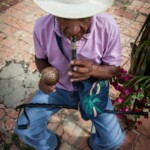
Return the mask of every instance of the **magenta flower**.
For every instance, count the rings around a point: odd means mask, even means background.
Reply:
[[[125,107],[123,110],[126,112],[128,112],[129,111],[128,107]]]
[[[113,104],[116,104],[116,107],[118,111],[123,111],[125,112],[132,111],[137,113],[143,111],[143,110],[146,106],[147,109],[147,104],[149,104],[149,98],[147,98],[147,90],[145,92],[145,88],[147,89],[147,86],[149,82],[149,79],[148,82],[146,77],[144,77],[140,78],[133,75],[128,74],[128,73],[124,68],[120,67],[120,70],[118,75],[112,79],[111,78],[110,84],[118,91],[117,94],[119,93],[119,97],[112,101]],[[141,121],[137,120],[137,119],[136,115],[133,115],[133,117],[131,121],[127,125],[127,129],[133,128],[133,127],[137,128],[137,125],[141,125],[142,123]],[[125,115],[119,114],[117,114],[118,117],[122,117]],[[144,116],[144,118],[149,118],[149,116]],[[150,110],[150,105],[149,107],[149,112]]]
[[[138,88],[137,91],[137,93],[140,93],[142,91],[141,88]]]
[[[139,112],[140,110],[141,109],[137,108],[132,111],[136,112]]]
[[[111,82],[110,80],[110,84],[113,86],[116,86],[118,84],[115,82]]]
[[[134,129],[137,129],[137,126],[134,126]]]
[[[122,91],[124,95],[127,95],[131,93],[132,92],[131,88],[125,88],[127,89],[123,89],[123,91]]]
[[[123,80],[125,81],[129,81],[132,77],[125,75],[127,76],[123,76]]]
[[[118,91],[122,91],[120,90],[122,89],[120,85],[117,84],[117,85],[113,87]]]
[[[123,74],[119,74],[117,77],[117,78],[122,79],[124,78],[124,75]]]
[[[145,103],[146,103],[146,99],[144,97],[143,100],[142,98],[140,102]]]
[[[120,67],[120,73],[122,73],[126,74],[128,72],[126,70]]]
[[[112,100],[112,101],[113,106],[116,102],[115,100]]]
[[[119,103],[122,103],[124,100],[124,98],[122,97],[120,97],[115,100]]]
[[[137,122],[140,126],[142,123],[141,121],[137,121]]]
[[[118,85],[118,83],[114,82],[110,82],[113,87],[118,91],[121,91],[121,87],[122,86]]]

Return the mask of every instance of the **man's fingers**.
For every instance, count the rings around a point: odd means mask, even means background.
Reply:
[[[89,76],[87,77],[88,76],[84,77],[76,78],[71,79],[71,82],[73,82],[85,80],[89,78]]]
[[[52,92],[55,92],[56,90],[57,89],[46,87],[43,88],[39,90],[43,91],[45,94],[48,94]]]
[[[82,74],[78,72],[70,71],[69,70],[68,75],[72,77],[70,78],[76,78],[87,77],[88,76],[87,72],[85,75],[84,73]]]
[[[55,87],[55,85],[53,86],[49,85],[44,83],[43,80],[40,80],[39,83],[39,88],[42,92],[43,90],[43,93],[48,94],[51,92],[55,92],[56,85]]]
[[[70,72],[69,70],[68,74],[70,77],[72,82],[77,81],[81,81],[89,78],[91,75],[93,68],[93,63],[90,62],[85,60],[73,60],[72,62],[71,60],[70,67]]]
[[[89,62],[82,60],[74,60],[72,61],[71,62],[71,67],[70,65],[71,70],[75,71],[76,72],[83,73],[87,73],[91,71],[92,71],[93,64],[90,62]]]
[[[72,60],[70,64],[73,65],[82,66],[86,66],[91,63],[85,60]]]
[[[48,86],[48,91],[51,92],[55,92],[56,91],[55,88],[57,87],[53,86]]]
[[[79,67],[75,66],[71,69],[75,72],[82,73],[90,73],[88,72],[92,71],[92,66],[86,67]]]
[[[71,76],[71,82],[76,81],[81,81],[86,79],[90,77],[88,74],[82,74],[81,76],[81,73],[75,72],[71,72],[67,73]]]

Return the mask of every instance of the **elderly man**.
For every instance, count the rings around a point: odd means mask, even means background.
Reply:
[[[123,143],[125,136],[118,122],[117,117],[113,114],[104,113],[103,110],[108,109],[112,110],[113,108],[111,101],[108,95],[108,82],[107,80],[117,75],[121,60],[121,52],[119,31],[116,23],[110,15],[102,13],[100,13],[110,7],[113,1],[111,0],[33,0],[37,5],[51,14],[49,14],[38,19],[35,25],[34,32],[35,55],[35,59],[37,67],[40,73],[45,68],[51,66],[55,68],[59,71],[60,77],[58,83],[55,85],[51,85],[47,84],[42,80],[39,81],[39,90],[32,99],[32,103],[58,104],[72,106],[79,106],[82,117],[86,120],[90,119],[95,127],[96,132],[91,134],[88,140],[89,147],[93,150],[115,150]],[[26,109],[26,113],[28,114],[30,120],[30,124],[29,128],[21,130],[17,125],[15,130],[25,143],[38,150],[56,150],[60,146],[59,137],[47,129],[47,122],[50,117],[60,109],[58,108],[42,108],[34,108]],[[76,58],[71,61],[70,54],[70,47],[72,38],[76,46]],[[27,122],[24,112],[18,120],[18,124],[24,124]],[[88,106],[92,106],[91,109],[84,109]],[[83,101],[85,94],[86,100]]]

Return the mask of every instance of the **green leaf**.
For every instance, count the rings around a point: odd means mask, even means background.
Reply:
[[[137,97],[136,95],[132,95],[131,97],[134,101]]]
[[[149,89],[150,88],[150,84],[146,86],[145,89]]]
[[[149,86],[150,82],[150,77],[147,79],[146,80],[144,83],[144,85],[148,84]]]
[[[131,101],[131,104],[134,104],[135,100],[131,99],[130,103]]]
[[[143,98],[144,98],[144,94],[140,93],[137,94],[137,99],[140,100]]]
[[[99,102],[101,102],[101,100],[97,98],[94,98],[93,101],[94,103]]]
[[[139,82],[143,82],[142,81],[147,79],[148,78],[150,77],[148,76],[140,76],[136,83],[134,84],[138,84]]]
[[[137,85],[134,85],[134,89],[137,90],[138,90],[139,86],[140,85],[135,84]]]

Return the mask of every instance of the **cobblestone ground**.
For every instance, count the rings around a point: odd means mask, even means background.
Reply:
[[[39,75],[34,61],[34,52],[32,36],[33,29],[35,20],[46,13],[40,9],[30,0],[0,0],[0,69],[0,150],[21,150],[18,145],[15,138],[11,138],[15,124],[18,114],[19,113],[15,111],[14,107],[20,103],[29,101],[37,89],[37,83]],[[141,27],[147,16],[150,12],[150,0],[116,0],[111,8],[107,12],[114,16],[117,22],[120,29],[121,34],[122,52],[122,66],[127,69],[129,68],[130,60],[130,42],[134,42],[135,39]],[[62,109],[62,110],[52,117],[49,121],[48,127],[56,133],[61,137],[62,144],[59,150],[89,150],[89,148],[86,141],[90,134],[91,126],[91,121],[83,121],[78,111]],[[150,120],[142,118],[142,125],[138,126],[138,130],[133,130],[127,133],[125,144],[123,150],[150,150],[150,132],[149,128],[150,124]],[[117,92],[111,88],[110,95],[112,98],[116,96]],[[22,148],[24,150],[28,148]]]

